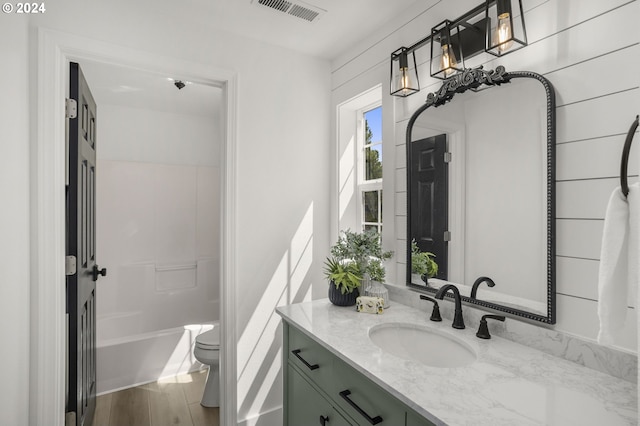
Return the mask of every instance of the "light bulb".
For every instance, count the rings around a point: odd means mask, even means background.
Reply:
[[[409,88],[412,87],[411,84],[411,79],[409,71],[408,73],[408,68],[403,68],[402,70],[401,85],[402,88],[404,93],[407,93]]]
[[[410,72],[408,68],[403,67],[399,70],[400,72],[397,78],[398,84],[396,87],[398,87],[402,95],[402,96],[406,96],[411,93],[415,91],[413,79]]]
[[[498,24],[496,29],[494,33],[494,45],[497,45],[498,50],[501,54],[510,49],[513,44],[512,35],[512,31],[509,13],[503,13],[498,16]]]
[[[456,71],[453,68],[457,66],[457,60],[454,53],[450,48],[449,44],[442,44],[442,52],[440,64],[440,70],[444,72],[445,78],[451,75]]]

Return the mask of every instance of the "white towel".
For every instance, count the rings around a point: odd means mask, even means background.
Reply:
[[[627,314],[627,306],[635,305],[638,285],[638,222],[639,218],[638,199],[640,195],[640,185],[636,183],[629,187],[629,193],[626,199],[619,187],[614,190],[610,198],[605,217],[600,260],[598,291],[599,296],[598,311],[600,322],[600,329],[597,339],[599,344],[614,344],[615,337],[624,325]]]

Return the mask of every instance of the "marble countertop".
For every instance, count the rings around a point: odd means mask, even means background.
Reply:
[[[357,313],[354,307],[340,307],[332,305],[327,299],[279,307],[276,311],[286,320],[429,420],[440,425],[519,425],[608,425],[637,425],[637,388],[634,384],[496,336],[489,340],[477,339],[474,329],[455,330],[447,319],[440,323],[428,321],[428,312],[412,308],[393,301],[390,308],[381,315]],[[385,323],[410,323],[431,327],[465,342],[477,355],[477,360],[470,365],[456,368],[435,368],[387,354],[368,338],[369,328]]]

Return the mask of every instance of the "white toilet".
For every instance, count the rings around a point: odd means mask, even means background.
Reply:
[[[219,322],[214,322],[212,329],[197,336],[194,351],[194,355],[197,360],[202,363],[209,366],[204,392],[201,401],[201,405],[207,407],[219,407],[219,360],[220,338],[220,327]]]

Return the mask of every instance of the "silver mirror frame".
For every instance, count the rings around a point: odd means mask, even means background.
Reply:
[[[407,126],[405,147],[407,162],[407,187],[409,187],[410,177],[411,151],[410,147],[413,127],[417,119],[424,111],[433,106],[437,107],[453,99],[456,93],[462,93],[483,86],[494,86],[509,83],[512,79],[523,78],[535,79],[543,85],[546,94],[547,140],[547,251],[547,316],[469,297],[463,296],[461,301],[502,312],[518,317],[549,324],[556,324],[556,290],[555,275],[556,271],[555,224],[555,180],[556,164],[555,155],[556,133],[556,107],[555,92],[551,83],[543,76],[534,72],[524,71],[507,72],[503,66],[499,66],[494,70],[486,71],[481,68],[469,69],[446,80],[438,91],[428,94],[426,102],[412,114]],[[407,215],[407,285],[422,292],[435,292],[435,290],[411,283],[411,222]],[[407,212],[411,212],[411,193],[407,190]]]

